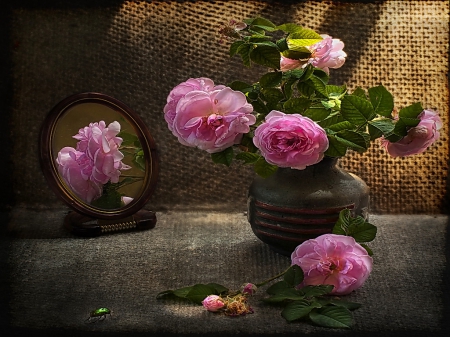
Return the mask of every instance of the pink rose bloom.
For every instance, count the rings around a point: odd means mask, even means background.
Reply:
[[[80,141],[77,144],[77,151],[84,152],[92,162],[91,180],[105,185],[109,180],[113,183],[117,183],[122,170],[127,170],[132,167],[122,163],[124,155],[118,150],[122,142],[122,138],[116,136],[120,131],[120,124],[116,121],[110,123],[107,128],[104,120],[97,123],[91,123],[87,126],[79,130],[79,133],[72,137]]]
[[[191,78],[186,81],[178,85],[172,89],[167,98],[167,102],[164,108],[164,117],[168,125],[169,130],[172,131],[173,129],[172,125],[176,114],[176,108],[179,101],[182,98],[188,93],[195,90],[208,92],[217,89],[224,88],[224,85],[215,86],[213,80],[206,78]]]
[[[287,71],[292,70],[306,66],[308,63],[304,61],[292,59],[282,56],[281,55],[280,62],[280,69],[282,72],[286,72]]]
[[[251,295],[255,294],[257,290],[257,286],[251,283],[248,283],[243,285],[242,293]]]
[[[79,198],[88,203],[98,198],[102,195],[102,185],[89,179],[92,169],[91,161],[87,157],[84,152],[80,152],[71,147],[65,147],[58,152],[58,157],[56,160],[59,172],[65,181],[71,189]]]
[[[215,312],[221,309],[225,306],[225,304],[220,296],[216,295],[210,295],[206,297],[202,302],[203,307],[207,309],[208,311]]]
[[[361,287],[364,283],[372,270],[373,259],[368,255],[366,250],[351,237],[342,235],[329,234],[325,234],[313,239],[308,240],[299,245],[291,255],[292,264],[300,265],[304,273],[304,280],[300,286],[315,285],[325,284],[335,286],[331,294],[341,295],[345,295]]]
[[[256,147],[258,147],[262,155],[268,163],[282,167],[290,167],[296,169],[304,169],[308,166],[318,163],[323,159],[324,153],[328,148],[329,144],[326,132],[317,123],[306,117],[296,114],[285,114],[279,111],[273,110],[266,116],[265,121],[255,131],[253,141]]]
[[[338,39],[332,39],[331,36],[325,34],[320,36],[322,36],[322,40],[312,45],[307,47],[312,53],[309,60],[305,63],[304,61],[288,59],[282,56],[280,62],[280,67],[281,71],[285,71],[292,70],[297,68],[304,67],[308,64],[312,64],[313,66],[321,69],[328,73],[330,68],[336,69],[341,67],[345,63],[345,59],[347,55],[342,49],[344,48],[344,43]]]
[[[219,152],[235,144],[239,143],[244,133],[248,133],[250,130],[249,126],[255,124],[256,118],[252,113],[253,109],[251,104],[247,103],[245,95],[228,87],[220,88],[216,88],[209,92],[197,90],[187,93],[184,97],[180,99],[176,107],[176,113],[173,123],[173,133],[183,145],[197,147],[210,153]]]
[[[382,137],[381,142],[382,145],[392,157],[403,157],[412,155],[422,153],[440,137],[439,129],[442,127],[442,122],[437,112],[430,110],[423,110],[419,116],[420,121],[417,126],[409,129],[407,135],[398,142],[392,143]]]

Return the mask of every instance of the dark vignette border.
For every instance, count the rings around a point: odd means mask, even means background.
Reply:
[[[14,0],[2,5],[0,12],[0,59],[0,115],[2,119],[0,126],[0,158],[2,158],[1,172],[2,182],[0,199],[0,332],[6,336],[51,336],[64,334],[68,336],[98,336],[98,332],[94,333],[83,331],[67,331],[63,329],[48,329],[37,331],[32,329],[12,327],[10,323],[9,303],[11,299],[9,276],[11,272],[8,263],[9,244],[6,235],[10,209],[15,206],[12,172],[12,146],[13,141],[11,133],[11,113],[13,101],[12,62],[10,52],[12,47],[11,34],[11,20],[13,10],[19,8],[36,9],[51,8],[56,9],[97,8],[113,7],[125,1],[111,0],[43,0],[39,1],[25,0]],[[446,336],[447,321],[450,316],[450,267],[448,261],[443,277],[441,289],[444,307],[440,333],[433,333],[434,336]],[[403,330],[399,331],[382,332],[382,336],[427,336],[429,332]],[[447,192],[441,207],[443,213],[448,215],[450,202],[450,177],[447,181]],[[270,5],[286,5],[309,1],[307,0],[267,0],[263,1]],[[385,0],[332,0],[333,3],[369,3],[380,4]],[[450,222],[447,226],[445,255],[450,262]],[[103,336],[148,336],[152,334],[144,333],[130,332],[130,334],[117,333],[101,334]],[[364,332],[364,337],[379,336],[381,332],[375,333]],[[345,336],[358,336],[356,332],[347,332]],[[161,331],[158,336],[171,336]],[[177,2],[193,2],[193,0],[177,0]],[[324,334],[328,336],[333,335],[333,330]],[[450,88],[450,75],[448,75],[448,82]],[[279,334],[276,336],[288,336],[285,334]],[[215,334],[219,337],[222,334]]]

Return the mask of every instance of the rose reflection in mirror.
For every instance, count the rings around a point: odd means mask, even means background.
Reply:
[[[126,194],[127,187],[144,179],[145,165],[144,153],[140,142],[137,136],[131,133],[121,130],[121,125],[117,120],[107,124],[102,120],[80,128],[77,134],[72,137],[77,141],[75,148],[68,146],[62,148],[58,153],[56,160],[59,172],[68,186],[83,201],[99,208],[112,209],[123,207],[132,201],[133,197]],[[133,167],[141,171],[141,174],[128,174]]]
[[[43,123],[40,136],[40,160],[44,175],[53,191],[74,211],[68,213],[64,220],[64,226],[76,235],[92,236],[119,231],[149,229],[154,227],[156,222],[156,213],[144,208],[149,200],[155,188],[158,171],[157,151],[154,141],[142,119],[124,103],[105,94],[88,92],[70,96],[60,102],[52,109]]]

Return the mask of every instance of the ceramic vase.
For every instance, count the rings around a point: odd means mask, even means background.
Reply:
[[[268,178],[256,177],[251,184],[248,195],[248,220],[255,235],[275,251],[288,257],[299,244],[309,239],[331,232],[339,216],[340,211],[346,208],[352,210],[353,215],[360,215],[367,218],[369,210],[369,188],[361,178],[339,167],[337,158],[325,157],[322,161],[303,170],[280,168]]]

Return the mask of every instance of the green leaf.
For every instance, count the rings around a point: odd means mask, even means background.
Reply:
[[[349,235],[353,237],[358,243],[365,242],[369,242],[376,238],[377,231],[377,227],[367,222],[362,223],[358,222],[353,222],[349,227]]]
[[[229,291],[230,290],[222,285],[215,283],[209,283],[205,285],[207,286],[214,289],[215,291],[214,295],[215,294],[218,295]]]
[[[358,215],[354,217],[351,215],[351,211],[349,209],[345,209],[339,212],[339,217],[333,228],[332,233],[334,234],[352,236],[358,243],[365,242],[369,242],[373,240],[376,236],[377,231],[377,227],[373,225],[368,222],[362,217]]]
[[[245,44],[241,44],[237,49],[236,53],[240,55],[242,59],[244,66],[249,67],[251,66],[251,62],[250,55],[254,47],[253,44],[247,43],[243,43]]]
[[[366,123],[374,117],[375,113],[372,106],[370,102],[360,97],[352,95],[345,95],[341,103],[341,113],[344,118],[350,122],[355,125],[362,125]]]
[[[229,147],[224,150],[220,152],[214,153],[211,154],[212,161],[215,163],[219,164],[223,164],[227,166],[230,166],[231,163],[233,158],[234,153],[232,147]]]
[[[300,291],[304,296],[308,298],[312,297],[325,295],[330,293],[333,290],[334,286],[332,285],[309,285],[311,286],[306,286],[301,288]]]
[[[229,56],[232,57],[238,53],[238,50],[241,45],[245,43],[244,41],[240,40],[234,42],[230,45]]]
[[[277,47],[275,43],[271,42],[271,38],[270,36],[260,35],[252,35],[254,36],[249,37],[248,42],[250,42],[256,44],[266,44],[272,46]]]
[[[300,300],[304,299],[304,295],[300,294],[299,293],[296,289],[292,288],[289,288],[281,290],[279,292],[270,297],[263,299],[264,302],[269,303],[279,303],[288,300]]]
[[[289,49],[294,50],[304,50],[304,47],[310,46],[316,43],[321,41],[323,39],[319,34],[312,30],[303,28],[294,32],[289,35],[287,39],[287,43],[289,47]]]
[[[265,88],[261,90],[261,98],[267,102],[274,104],[276,104],[280,101],[284,99],[284,95],[282,91],[280,89],[276,88]]]
[[[279,50],[281,51],[279,52],[283,52],[289,49],[288,48],[288,47],[286,38],[281,38],[283,39],[280,39],[276,41],[276,45],[277,45]]]
[[[137,135],[133,134],[123,131],[119,132],[116,136],[122,138],[123,142],[122,140],[121,146],[135,146],[135,141],[139,142],[139,139]]]
[[[296,98],[291,98],[283,104],[284,112],[289,114],[296,113],[303,114],[306,109],[310,106],[311,102],[310,100],[304,97],[294,97]]]
[[[295,287],[299,285],[303,280],[304,278],[304,274],[302,269],[297,265],[292,265],[286,272],[284,275],[284,281],[290,285],[290,286]]]
[[[186,298],[186,297],[192,289],[193,287],[191,286],[187,286],[189,287],[185,287],[177,289],[171,292],[176,296],[182,298]]]
[[[277,29],[287,33],[294,33],[301,32],[303,29],[303,27],[293,23],[284,23],[286,24],[282,24],[276,27]]]
[[[416,119],[418,116],[423,110],[421,103],[415,103],[411,105],[400,110],[399,113],[399,117],[402,118],[407,118]]]
[[[266,178],[273,174],[277,169],[278,167],[274,165],[268,164],[262,156],[255,164],[254,167],[254,171],[260,176],[264,178]]]
[[[339,306],[331,306],[311,311],[308,317],[316,324],[323,327],[334,328],[350,328],[353,322],[351,312],[347,309],[343,307]]]
[[[251,103],[253,107],[254,111],[258,112],[258,113],[263,115],[262,118],[263,119],[270,111],[261,98],[258,98],[258,99],[251,102]],[[257,119],[259,119],[258,117]]]
[[[240,91],[244,93],[250,92],[254,90],[253,86],[252,85],[242,81],[234,81],[227,85],[230,87],[230,88],[236,91]]]
[[[313,71],[314,76],[318,77],[319,78],[326,84],[327,84],[329,80],[329,76],[326,72],[319,68],[314,68],[314,73]]]
[[[295,60],[305,60],[305,61],[310,58],[311,54],[311,52],[305,47],[304,49],[294,50],[292,50],[288,49],[281,52],[282,55],[287,58]]]
[[[332,234],[345,235],[347,235],[349,224],[350,226],[351,216],[351,212],[349,209],[345,209],[340,211],[338,219],[334,226],[332,230]]]
[[[296,78],[290,78],[283,84],[282,89],[283,91],[286,99],[290,99],[292,97],[293,93],[293,88],[292,88],[294,84],[297,80]]]
[[[328,97],[327,88],[326,90],[326,85],[322,80],[322,79],[318,77],[313,74],[308,80],[309,81],[305,82],[311,85],[311,82],[315,90],[325,97]]]
[[[255,153],[247,152],[241,152],[236,155],[236,159],[244,161],[245,164],[253,164],[257,162],[261,157],[261,156]]]
[[[254,145],[252,135],[251,133],[248,133],[244,134],[241,140],[240,145],[244,147],[245,148],[247,152],[251,152],[253,153],[257,152],[258,148]]]
[[[327,156],[332,157],[341,157],[345,155],[347,150],[347,146],[344,145],[340,142],[332,135],[327,135],[329,142],[329,146],[327,150],[324,154]]]
[[[192,301],[195,303],[200,304],[203,299],[210,295],[219,295],[226,292],[230,290],[220,284],[214,283],[209,283],[207,284],[197,284],[193,286],[184,287],[177,289],[173,290],[169,290],[163,291],[157,294],[157,298],[160,298],[168,296],[173,296],[184,299]]]
[[[320,121],[318,121],[318,123],[321,127],[325,129],[328,128],[332,130],[331,128],[332,126],[343,122],[347,122],[351,124],[350,122],[344,120],[340,113],[331,112],[327,117]],[[327,110],[325,111],[329,112],[331,111]]]
[[[343,121],[329,126],[327,128],[331,130],[336,132],[344,130],[349,130],[354,128],[354,125],[347,121]]]
[[[303,82],[299,81],[297,85],[297,88],[300,94],[306,97],[311,97],[314,93],[314,87],[313,85],[309,85],[307,82]]]
[[[331,98],[332,99],[336,99],[338,98],[346,92],[346,90],[347,90],[345,85],[341,86],[333,85],[326,85],[327,97]]]
[[[365,139],[365,137],[361,134],[357,132],[349,130],[342,130],[335,134],[336,140],[337,140],[344,145],[357,151],[363,151],[367,150],[367,145]]]
[[[283,291],[289,288],[290,290],[291,288],[291,287],[286,281],[282,280],[271,285],[266,291],[269,294],[274,295]]]
[[[117,188],[121,186],[117,183],[111,183],[109,182],[103,186],[103,194],[99,198],[92,201],[91,204],[92,206],[104,209],[117,209],[122,207],[122,202],[121,198],[122,194],[117,191]]]
[[[370,100],[376,114],[387,117],[390,117],[392,112],[394,108],[394,100],[392,94],[383,86],[381,85],[376,87],[370,88],[368,90]]]
[[[415,118],[404,117],[400,117],[395,123],[395,125],[394,129],[392,133],[385,136],[389,141],[394,142],[398,141],[407,135],[409,129],[418,125],[420,121],[419,119]]]
[[[190,300],[195,303],[200,304],[206,297],[210,295],[215,294],[215,290],[214,288],[204,284],[195,284],[186,296],[186,298]]]
[[[315,307],[316,306],[311,306],[311,305],[308,301],[304,300],[298,300],[300,301],[295,301],[287,304],[283,310],[282,311],[281,315],[289,322],[291,322],[302,318],[308,315]]]
[[[146,166],[145,155],[143,150],[139,150],[141,151],[136,152],[133,159],[133,163],[140,169],[144,171],[145,171]]]
[[[353,91],[352,95],[355,96],[357,96],[364,99],[367,99],[366,93],[365,93],[364,89],[360,88],[362,87],[358,87]]]
[[[299,78],[300,81],[306,81],[314,74],[314,70],[315,68],[310,64],[303,69],[303,72]]]
[[[342,299],[338,297],[336,297],[329,300],[329,303],[336,306],[340,306],[345,308],[351,311],[358,309],[361,307],[361,304],[354,302],[347,301]]]
[[[281,72],[268,72],[261,77],[259,82],[262,87],[266,88],[271,87],[275,87],[279,85],[280,85],[282,78],[283,73]]]
[[[395,127],[395,122],[391,119],[387,118],[383,118],[381,119],[373,120],[368,122],[368,129],[371,137],[371,141],[382,136],[383,135],[389,135],[393,132]]]
[[[270,20],[260,17],[258,17],[254,19],[251,24],[253,26],[257,26],[260,28],[262,28],[268,31],[274,31],[278,29],[275,24],[273,24]]]
[[[311,119],[314,121],[319,122],[325,119],[329,116],[331,112],[330,110],[325,108],[321,103],[317,103],[312,105],[307,109],[306,109],[302,115]]]
[[[279,69],[280,65],[280,54],[279,50],[275,47],[268,46],[264,45],[257,45],[250,53],[250,59],[255,63],[275,69]]]
[[[371,248],[367,245],[363,243],[360,243],[360,245],[368,252],[366,253],[370,256],[374,256],[372,255],[374,254]]]
[[[164,297],[168,297],[173,296],[181,298],[186,299],[186,296],[192,288],[191,286],[189,287],[184,287],[179,289],[173,290],[166,290],[159,293],[156,296],[158,299]]]

